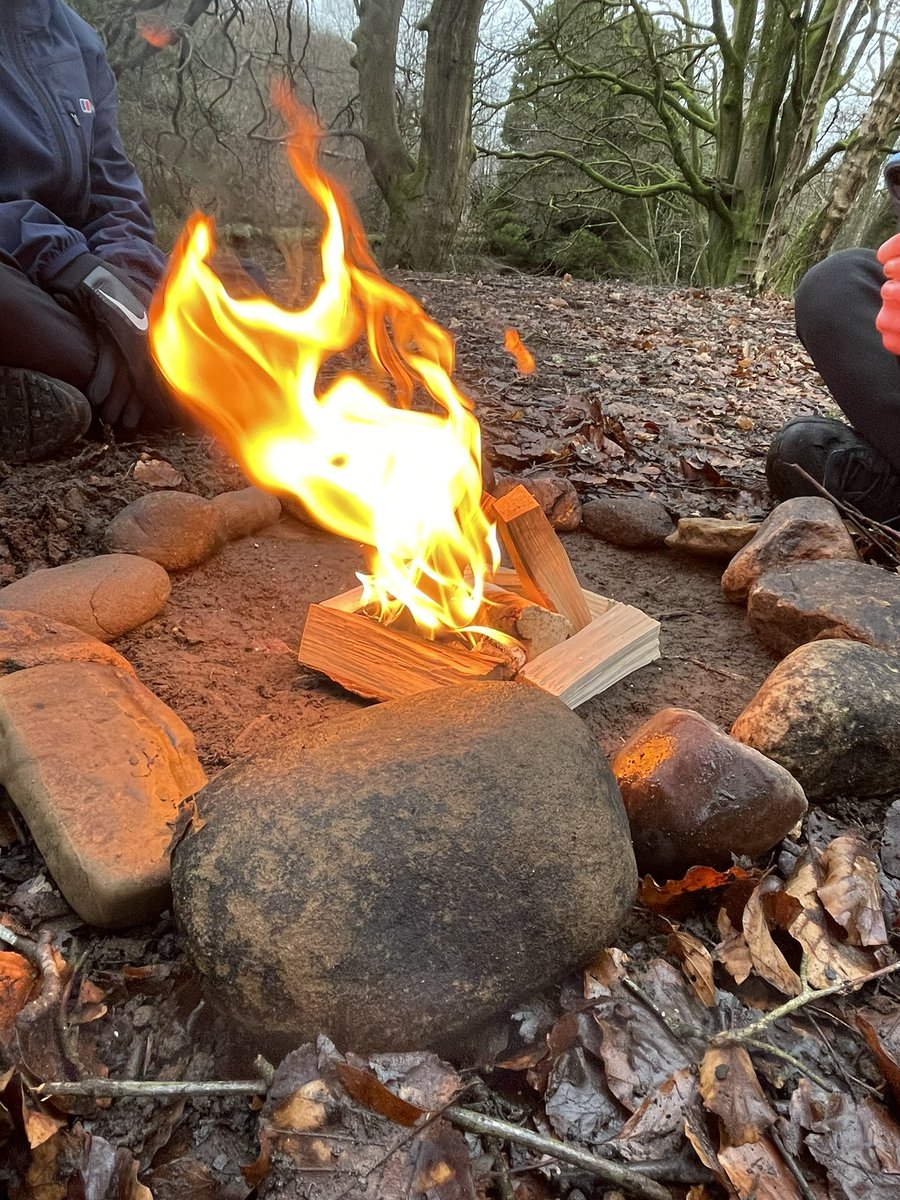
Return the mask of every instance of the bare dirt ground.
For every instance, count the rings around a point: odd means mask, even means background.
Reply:
[[[736,292],[673,291],[504,276],[438,278],[406,275],[401,280],[458,339],[458,378],[475,401],[497,470],[516,475],[552,471],[570,477],[584,499],[603,492],[637,491],[664,501],[673,516],[762,516],[770,506],[762,470],[768,440],[784,419],[801,411],[834,411],[794,334],[789,303],[751,300]],[[335,686],[297,666],[296,652],[307,604],[350,587],[362,562],[358,548],[286,517],[254,537],[229,545],[206,565],[174,576],[171,598],[161,615],[116,644],[144,682],[178,713],[194,733],[202,762],[210,774],[269,743],[359,704]],[[14,1196],[142,1197],[203,1197],[379,1195],[376,1191],[315,1190],[309,1181],[286,1188],[264,1153],[255,1172],[241,1173],[260,1154],[260,1120],[244,1099],[160,1103],[119,1101],[100,1109],[87,1100],[54,1112],[54,1128],[35,1133],[37,1103],[5,1092],[0,1103],[0,1176]],[[229,1070],[167,914],[153,927],[112,936],[84,929],[56,893],[23,829],[0,815],[0,909],[23,934],[47,927],[64,936],[67,959],[79,965],[60,1022],[80,1023],[80,1060],[119,1078],[217,1078]],[[579,709],[605,753],[613,753],[644,719],[666,705],[689,707],[728,727],[774,666],[749,632],[744,611],[723,601],[719,566],[669,551],[624,551],[579,532],[563,540],[584,585],[639,607],[662,622],[662,658]],[[182,489],[209,496],[246,482],[209,440],[177,434],[128,444],[91,441],[74,457],[21,468],[0,468],[0,582],[100,551],[106,523],[123,505],[148,489],[134,478],[135,462],[159,457],[183,474]],[[548,1106],[537,1126],[577,1141],[591,1123],[575,1116],[592,1110],[597,1119],[586,1145],[601,1141],[597,1048],[570,1031],[514,1090]],[[512,1177],[477,1164],[478,1194],[523,1200],[612,1195],[583,1172]],[[643,909],[622,945],[653,968],[672,928]],[[501,347],[506,326],[516,326],[539,362],[535,374],[521,377]],[[697,1161],[692,1178],[670,1193],[699,1200],[726,1194]],[[828,1185],[807,1154],[808,1197],[857,1196],[863,1191]],[[856,810],[850,797],[841,816],[859,815],[869,835],[880,836],[884,811]],[[107,1144],[122,1151],[101,1187],[99,1148]],[[846,1052],[873,1092],[874,1065],[859,1066],[859,1036]],[[460,1184],[458,1192],[434,1185],[429,1198],[474,1195]],[[587,1077],[569,1063],[575,1049],[590,1061]],[[787,1173],[760,1196],[785,1196]],[[825,1036],[812,1057],[823,1071]],[[866,1200],[895,1194],[873,1187]],[[708,943],[717,935],[706,913]],[[799,1140],[785,1158],[801,1156]]]

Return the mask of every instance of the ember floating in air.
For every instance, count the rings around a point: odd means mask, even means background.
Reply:
[[[382,277],[369,251],[361,222],[344,190],[322,171],[317,160],[320,132],[314,118],[283,92],[277,97],[290,126],[288,152],[296,175],[322,214],[321,283],[307,307],[288,311],[266,298],[235,299],[209,266],[214,247],[212,221],[195,214],[182,235],[151,314],[151,341],[156,362],[184,407],[224,443],[261,487],[295,496],[323,527],[369,547],[369,575],[362,575],[365,605],[386,623],[407,610],[424,636],[471,627],[484,600],[484,582],[500,561],[495,531],[481,509],[481,437],[471,402],[453,384],[453,339],[408,295]],[[361,345],[365,348],[366,374],[348,368],[341,356]],[[432,412],[412,408],[416,394],[426,396]]]
[[[535,360],[533,355],[523,342],[519,333],[515,328],[506,328],[504,339],[504,348],[514,358],[518,370],[525,375],[533,372],[535,368]]]

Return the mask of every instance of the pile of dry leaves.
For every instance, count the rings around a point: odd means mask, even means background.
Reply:
[[[321,1200],[460,1200],[477,1197],[526,1200],[581,1196],[764,1200],[892,1200],[900,1189],[900,998],[894,977],[900,965],[889,941],[898,921],[900,884],[863,836],[814,812],[801,842],[786,842],[773,870],[737,866],[722,872],[700,867],[661,887],[645,879],[639,907],[645,937],[626,952],[611,948],[551,1001],[536,1002],[517,1016],[513,1047],[465,1072],[427,1053],[345,1058],[325,1037],[237,1084],[209,1079],[214,1060],[174,1054],[152,1083],[117,1084],[136,1094],[117,1098],[106,1076],[143,1078],[152,1052],[140,1037],[142,1006],[171,983],[171,964],[86,971],[73,944],[44,932],[36,943],[3,925],[6,950],[0,953],[0,1044],[6,1069],[0,1077],[0,1130],[11,1197],[141,1200],[145,1198],[283,1196]],[[122,1113],[145,1126],[136,1140],[120,1140]],[[896,871],[897,847],[884,843],[883,860]],[[196,1142],[205,1120],[219,1132]],[[172,1083],[174,1068],[190,1081]],[[68,945],[65,962],[54,941]]]

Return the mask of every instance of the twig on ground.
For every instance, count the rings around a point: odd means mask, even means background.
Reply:
[[[816,1197],[797,1163],[789,1152],[782,1138],[774,1128],[769,1129],[769,1136],[777,1148],[786,1168],[794,1179],[805,1200],[816,1200]]]
[[[485,1144],[494,1161],[495,1171],[493,1172],[500,1200],[514,1200],[514,1189],[509,1166],[503,1154],[503,1143],[497,1137],[485,1137]]]
[[[748,1046],[785,1061],[806,1076],[824,1090],[831,1090],[833,1085],[821,1075],[799,1059],[770,1042],[747,1037],[743,1042]]]
[[[858,990],[870,982],[900,970],[900,960],[876,970],[858,979],[846,981],[823,989],[810,988],[807,982],[805,969],[801,969],[802,991],[755,1022],[741,1028],[723,1031],[712,1038],[709,1044],[716,1045],[739,1043],[751,1044],[774,1022],[809,1003],[834,995],[846,995]],[[804,955],[804,968],[807,961]]]
[[[467,1131],[516,1143],[583,1169],[633,1195],[649,1200],[671,1200],[671,1192],[661,1184],[628,1167],[600,1158],[589,1152],[498,1119],[452,1104],[444,1112],[445,1118],[458,1127]]]
[[[30,939],[17,934],[5,925],[0,922],[0,940],[25,958],[35,966],[41,967],[41,958],[39,957],[37,944]]]
[[[82,1096],[92,1098],[122,1098],[129,1097],[166,1099],[185,1096],[252,1095],[265,1095],[268,1086],[263,1080],[179,1081],[133,1080],[114,1080],[102,1078],[88,1078],[75,1081],[46,1082],[32,1089],[40,1096]]]
[[[869,543],[877,547],[896,567],[900,567],[900,532],[863,514],[853,506],[835,497],[820,483],[796,463],[790,465],[825,498],[829,500]]]

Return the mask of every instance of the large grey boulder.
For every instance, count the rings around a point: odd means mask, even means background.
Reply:
[[[835,639],[817,641],[799,647],[777,666],[732,726],[732,736],[785,766],[800,782],[810,800],[840,795],[859,797],[886,795],[900,790],[900,658],[859,642]]]
[[[879,567],[860,562],[836,561],[801,562],[785,570],[767,572],[751,589],[748,602],[748,614],[750,625],[764,646],[778,656],[783,657],[802,644],[820,637],[856,640],[893,652],[900,652],[900,576]]]
[[[612,941],[635,896],[636,870],[618,786],[583,722],[560,702],[528,684],[481,683],[436,690],[362,711],[286,741],[223,772],[197,796],[198,820],[173,854],[173,902],[191,957],[209,993],[251,1041],[274,1052],[324,1032],[353,1050],[440,1047],[581,964]]]
[[[754,537],[730,562],[722,577],[722,586],[725,597],[736,604],[745,602],[751,588],[766,572],[787,567],[799,561],[828,560],[858,561],[858,554],[853,541],[838,511],[832,503],[823,497],[795,497],[778,505],[762,524]]]

